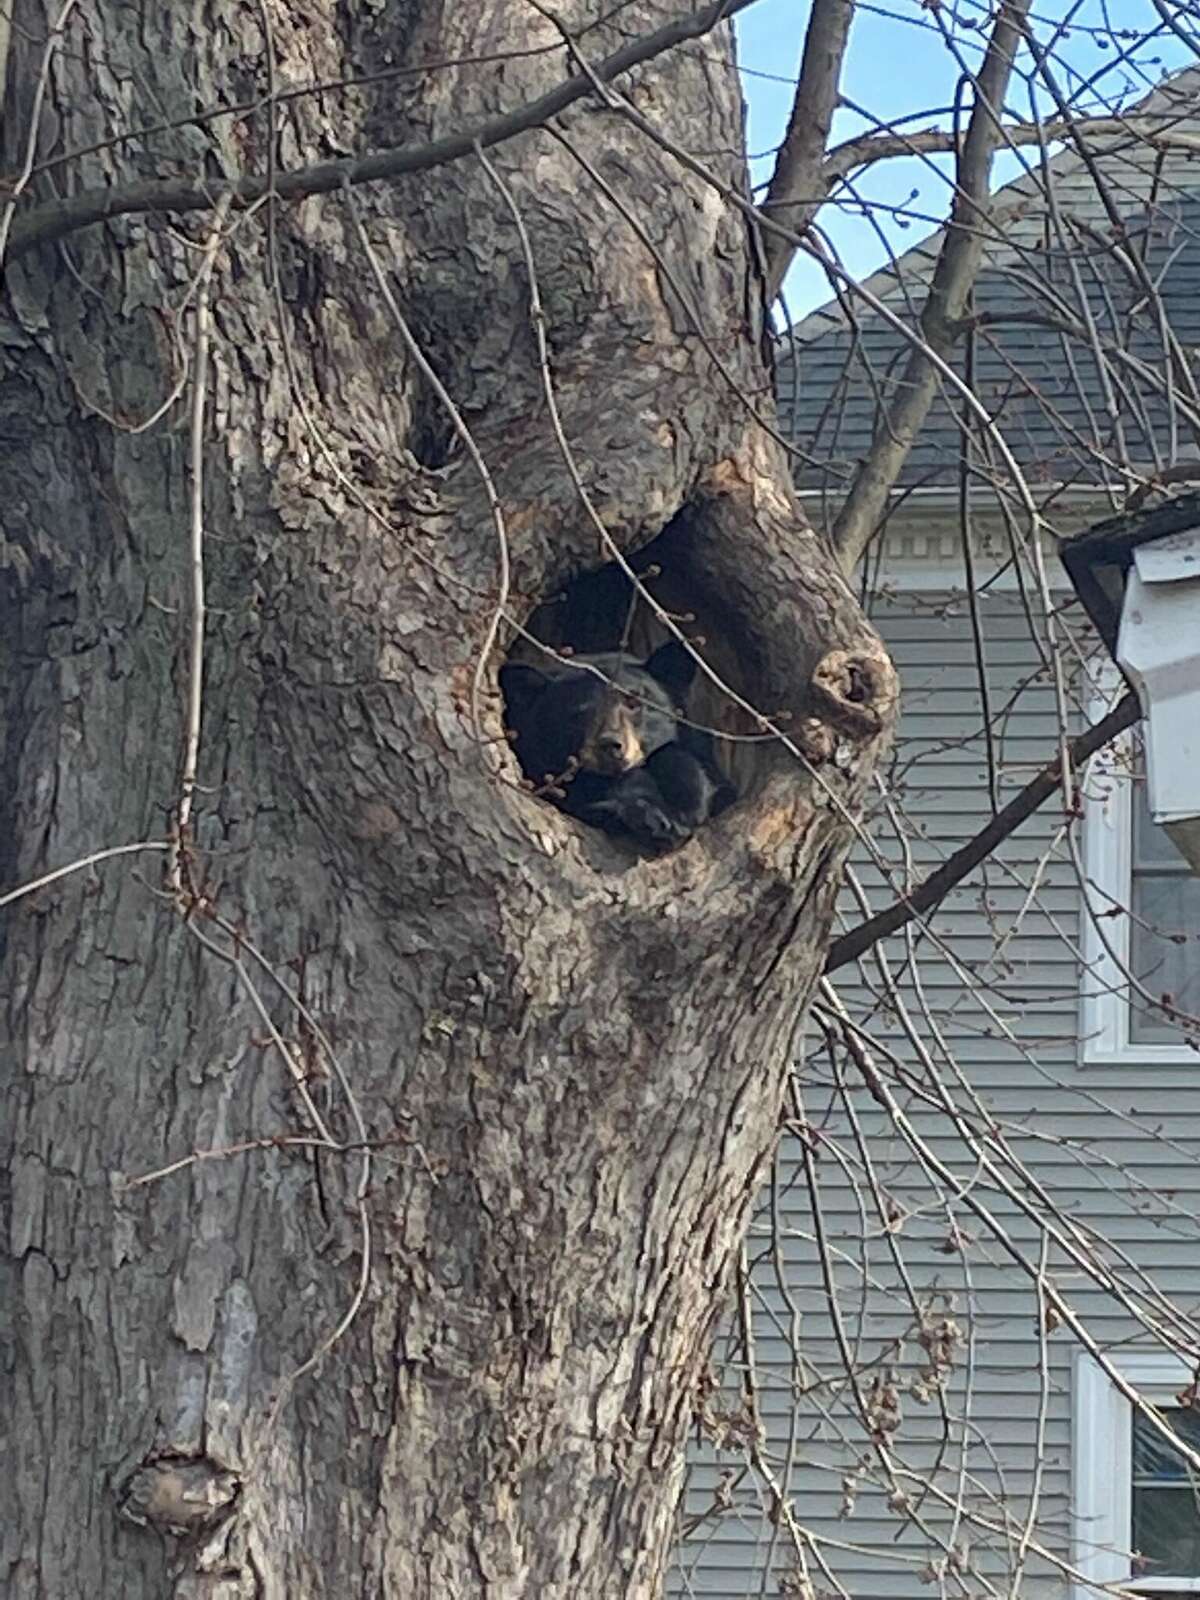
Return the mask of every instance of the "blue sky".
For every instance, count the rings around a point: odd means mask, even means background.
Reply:
[[[1176,36],[1163,32],[1151,0],[1033,0],[1036,35],[1045,42],[1070,12],[1070,30],[1054,50],[1060,86],[1066,94],[1079,93],[1081,108],[1102,114],[1112,105],[1139,98],[1165,74],[1197,60]],[[844,96],[881,121],[912,115],[911,129],[949,124],[944,110],[952,104],[960,68],[920,0],[862,4],[853,26],[842,85]],[[932,230],[945,215],[950,190],[938,173],[946,164],[905,158],[881,164],[863,176],[859,193],[874,205],[872,222],[848,205],[826,207],[819,220],[849,270],[861,277],[885,264],[889,244],[898,254]],[[809,0],[760,0],[736,19],[755,183],[764,183],[771,173],[772,151],[786,127],[809,11]],[[984,32],[965,25],[975,17],[985,25],[991,8],[974,0],[958,0],[941,11],[966,64],[974,70],[981,60]],[[801,256],[784,286],[790,314],[797,318],[829,298],[828,280],[817,265]],[[834,121],[834,141],[868,130],[873,122],[843,107]],[[1014,77],[1009,106],[1014,115],[1028,116],[1031,106],[1027,84]],[[1011,181],[1020,172],[1016,157],[1005,152],[996,159],[997,182]],[[1123,62],[1117,59],[1138,36],[1158,28],[1158,35]],[[1053,106],[1043,94],[1037,105],[1047,115]],[[912,214],[904,217],[879,207],[900,208]]]

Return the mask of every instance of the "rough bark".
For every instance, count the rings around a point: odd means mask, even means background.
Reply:
[[[761,408],[760,298],[742,221],[611,112],[585,104],[561,124],[647,227],[690,308],[552,133],[526,133],[491,155],[531,232],[564,426],[607,530],[629,552],[667,527],[662,559],[740,691],[796,729],[815,768],[768,744],[743,801],[674,857],[646,862],[520,790],[488,661],[478,741],[471,685],[498,598],[498,544],[483,492],[375,286],[340,194],[236,218],[215,262],[204,484],[209,615],[195,836],[182,903],[165,892],[161,854],[111,860],[13,902],[4,916],[1,1169],[7,1174],[0,1404],[12,1453],[0,1540],[0,1589],[17,1597],[653,1597],[668,1559],[681,1453],[728,1266],[773,1144],[782,1087],[823,950],[849,822],[892,713],[890,668],[824,546],[796,517],[782,459],[728,392],[692,319]],[[178,795],[187,661],[188,406],[179,402],[139,432],[178,378],[207,219],[122,219],[26,255],[8,273],[0,409],[2,544],[0,888],[104,847],[165,836]],[[520,103],[572,71],[555,29],[517,1],[118,8],[83,0],[49,75],[40,157],[267,89],[268,41],[278,84],[546,46],[545,52],[297,101],[278,111],[277,161],[289,165],[437,134]],[[496,184],[472,159],[361,192],[356,202],[404,311],[487,456],[507,517],[513,614],[522,618],[600,555],[542,406],[519,237]],[[742,182],[739,89],[722,32],[624,80],[638,107],[732,182]],[[104,182],[265,171],[267,111],[77,157],[34,181],[37,200]],[[5,107],[7,148],[20,148],[53,5],[17,0]],[[355,1105],[375,1146],[364,1206],[356,1204],[363,1154],[284,1142],[290,1136],[356,1142]],[[363,1268],[363,1214],[370,1227],[366,1298],[314,1370],[290,1380],[346,1318]],[[635,3],[615,13],[624,34],[661,23],[659,7]],[[257,1144],[130,1185],[183,1156]],[[578,36],[600,56],[624,37],[607,25]]]

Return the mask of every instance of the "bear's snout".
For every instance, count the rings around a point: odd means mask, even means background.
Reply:
[[[605,774],[617,774],[629,771],[643,763],[644,755],[640,740],[634,730],[628,726],[603,731],[595,737],[583,754],[583,765]]]

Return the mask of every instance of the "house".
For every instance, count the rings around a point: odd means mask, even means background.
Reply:
[[[860,1600],[999,1595],[1087,1597],[1103,1582],[1159,1591],[1200,1591],[1200,1482],[1161,1431],[1161,1419],[1200,1451],[1200,1410],[1192,1408],[1200,1335],[1200,1045],[1179,1014],[1200,1012],[1200,886],[1146,811],[1135,734],[1091,761],[1073,815],[1052,799],[927,915],[835,974],[813,1017],[776,1178],[747,1245],[747,1271],[690,1469],[674,1593],[725,1597],[838,1594]],[[1200,473],[1200,69],[1171,78],[1084,152],[1063,147],[1000,192],[956,367],[987,405],[991,429],[967,415],[956,389],[943,384],[858,578],[904,683],[903,724],[840,908],[845,928],[889,903],[975,834],[1116,692],[1115,672],[1066,581],[1054,544],[1147,493]],[[839,296],[780,341],[779,404],[797,455],[797,482],[814,522],[831,527],[852,475],[903,382],[909,344],[884,318]],[[867,284],[911,328],[942,240],[934,233]],[[1035,537],[998,430],[1040,514]]]

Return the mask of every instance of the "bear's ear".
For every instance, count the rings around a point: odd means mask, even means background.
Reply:
[[[501,667],[498,676],[499,685],[506,699],[510,704],[528,701],[541,692],[549,682],[548,676],[532,663],[508,663]]]
[[[645,663],[644,670],[665,688],[677,703],[682,700],[694,678],[697,664],[695,659],[679,641],[672,640],[656,649]]]

